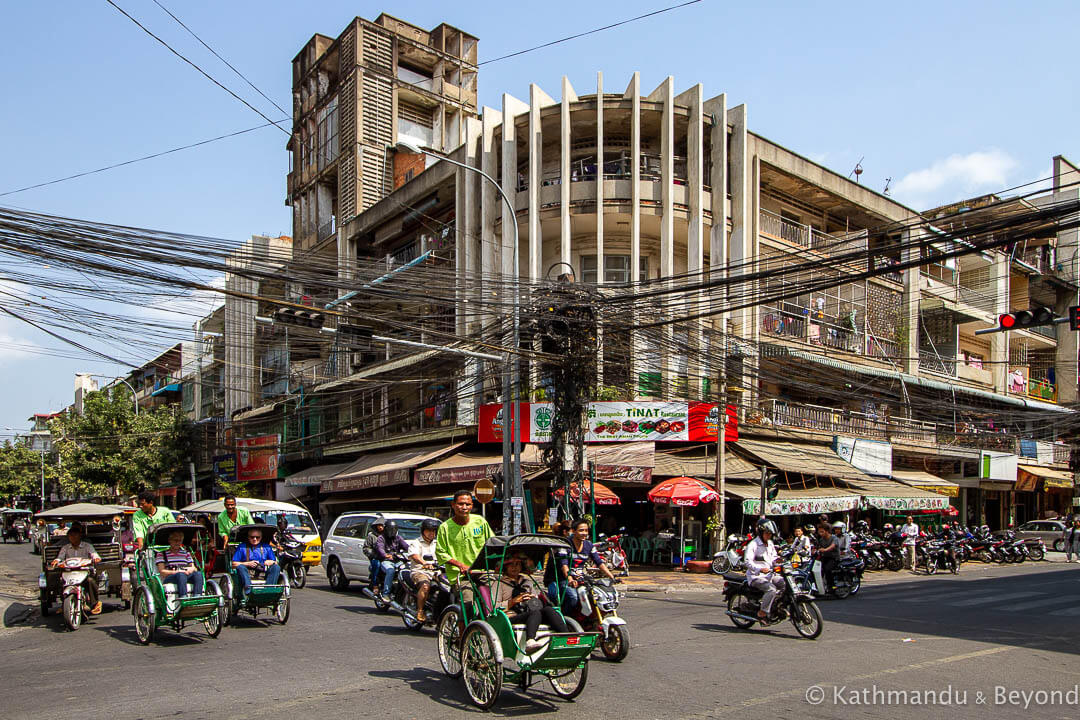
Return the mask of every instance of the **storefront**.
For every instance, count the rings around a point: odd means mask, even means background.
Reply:
[[[1071,506],[1074,492],[1074,480],[1071,472],[1035,465],[1018,465],[1017,490],[1022,485],[1026,488],[1030,487],[1035,497],[1035,513],[1030,519],[1067,516],[1072,512]]]

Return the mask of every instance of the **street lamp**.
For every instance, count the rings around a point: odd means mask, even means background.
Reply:
[[[139,413],[139,408],[137,394],[133,386],[127,381],[121,377],[117,376],[109,376],[97,374],[82,374],[89,377],[94,377],[105,378],[123,383],[133,394],[134,413],[137,417]]]
[[[512,357],[520,348],[519,286],[519,240],[515,210],[498,182],[485,172],[430,149],[399,141],[392,149],[430,156],[478,174],[491,183],[500,196],[507,210],[502,226],[505,233],[508,223],[511,229],[513,261],[513,318],[512,347],[507,351],[503,377],[503,387],[504,405],[502,418],[504,498],[503,527],[504,534],[509,534],[509,499],[513,493],[522,490],[521,472],[520,413],[520,402],[511,402],[511,390],[520,386],[518,363]],[[510,447],[512,443],[513,450],[512,468]],[[514,419],[511,425],[511,411]],[[513,437],[511,441],[511,426]]]

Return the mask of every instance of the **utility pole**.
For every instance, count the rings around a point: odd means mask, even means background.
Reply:
[[[726,477],[725,473],[726,447],[725,438],[726,434],[727,416],[726,412],[727,400],[726,354],[722,358],[720,381],[720,402],[717,427],[717,460],[715,470],[715,485],[720,497],[717,504],[716,513],[719,523],[719,535],[718,539],[719,547],[723,549],[726,533]]]
[[[766,517],[766,482],[768,471],[767,466],[763,465],[761,469],[760,488],[760,500],[759,517]]]
[[[45,511],[45,466],[44,462],[45,456],[45,451],[43,448],[41,451],[41,511]]]

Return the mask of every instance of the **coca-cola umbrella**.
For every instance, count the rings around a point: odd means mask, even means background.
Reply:
[[[682,476],[665,480],[659,483],[648,492],[648,499],[655,504],[666,504],[680,507],[680,546],[681,564],[685,566],[684,510],[686,506],[696,506],[702,503],[714,502],[720,499],[720,495],[714,488],[702,481],[691,477]]]
[[[592,483],[595,489],[595,496],[594,500],[597,505],[620,505],[622,500],[609,488],[601,483],[596,482]],[[582,489],[579,484],[575,483],[571,485],[570,496],[572,500],[577,501],[582,493]],[[552,492],[555,498],[561,500],[565,493],[565,489],[561,487]],[[589,487],[583,488],[584,496],[587,500],[590,498]]]

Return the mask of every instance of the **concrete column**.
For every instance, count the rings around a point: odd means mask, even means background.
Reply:
[[[727,120],[732,126],[728,167],[730,176],[732,228],[728,244],[728,275],[734,278],[747,273],[752,258],[753,238],[752,211],[753,197],[756,191],[753,186],[751,174],[751,160],[748,146],[747,127],[747,105],[741,105],[727,111]],[[731,327],[724,327],[724,333],[732,329],[737,337],[752,339],[754,330],[748,326],[754,311],[750,308],[730,313]],[[745,378],[729,378],[729,383],[747,387]],[[733,344],[727,341],[726,347],[729,353]],[[748,363],[743,364],[749,370]]]
[[[540,194],[542,179],[543,158],[542,151],[542,133],[540,111],[542,107],[553,105],[554,101],[536,85],[532,84],[530,88],[529,131],[529,224],[528,243],[529,247],[528,276],[531,281],[535,281],[542,277],[541,265],[543,248],[540,213]]]
[[[602,72],[597,72],[597,138],[596,151],[597,167],[596,190],[596,249],[598,273],[597,280],[598,285],[603,284],[604,278],[603,268],[604,256],[604,113],[603,80]]]
[[[560,106],[560,243],[560,261],[571,266],[571,233],[570,210],[571,188],[571,136],[570,103],[577,101],[577,97],[567,77],[563,75],[562,82],[562,96]],[[560,273],[565,272],[567,268],[561,268]]]
[[[672,277],[674,270],[673,205],[674,162],[674,88],[673,79],[670,75],[648,96],[647,100],[663,102],[661,122],[661,212],[660,263],[660,277],[666,278]]]
[[[727,223],[728,208],[727,189],[728,165],[728,130],[726,94],[721,94],[704,102],[704,113],[711,118],[710,137],[710,154],[707,161],[711,164],[710,173],[711,192],[710,197],[710,207],[712,218],[709,237],[710,254],[709,267],[710,280],[718,280],[727,275],[728,242]],[[714,332],[727,333],[726,312],[713,317],[712,324]],[[723,356],[726,345],[717,341],[716,335],[708,350],[714,356]],[[728,295],[726,286],[710,290],[711,297],[719,297],[721,303],[726,302]],[[706,371],[711,372],[711,359],[706,356]]]
[[[495,222],[501,211],[502,201],[493,185],[482,178],[476,178],[480,188],[481,213],[480,232],[481,277],[488,278],[493,277],[499,268],[498,252],[501,248],[495,238]],[[499,111],[485,106],[482,113],[482,132],[480,153],[481,159],[481,169],[492,178],[498,178],[498,149],[495,142],[495,132],[501,120]],[[491,321],[492,317],[486,317],[485,324]]]
[[[458,209],[456,227],[457,238],[458,316],[459,335],[475,335],[480,330],[481,319],[473,312],[476,296],[479,292],[480,248],[480,185],[488,182],[475,173],[459,168],[457,172]],[[476,410],[482,387],[482,368],[480,362],[469,357],[465,362],[465,370],[462,381],[457,388],[457,413],[459,425],[476,424]],[[466,118],[462,131],[465,150],[464,162],[471,167],[480,167],[481,159],[480,154],[483,123],[475,118]]]
[[[503,251],[501,271],[507,283],[515,272],[513,266],[513,250],[511,244],[512,233],[505,223],[510,222],[517,222],[516,216],[518,175],[518,165],[516,123],[516,117],[529,111],[529,105],[505,93],[502,97],[502,187],[515,211],[514,218],[506,218],[502,203],[499,211],[503,219],[501,234],[501,246]],[[527,264],[515,269],[522,276],[527,275]],[[519,247],[519,258],[527,258],[528,254]]]
[[[993,310],[995,317],[1009,311],[1009,286],[1010,264],[1009,257],[993,252],[993,261],[990,267],[990,290],[994,299]],[[1007,384],[1010,332],[990,334],[990,364],[995,392],[1007,394]],[[916,282],[920,281],[918,268],[907,271],[916,278]],[[918,346],[916,334],[916,351]]]
[[[631,141],[631,179],[630,260],[635,279],[640,265],[640,199],[641,128],[640,73],[635,72],[623,97],[630,99],[632,104],[630,133]],[[640,331],[634,331],[629,343],[629,353],[630,379],[633,395],[637,396],[641,354]],[[602,267],[597,270],[602,273]]]
[[[918,333],[919,309],[921,296],[919,268],[915,267],[903,271],[904,289],[902,304],[902,321],[906,329],[906,341],[900,349],[903,357],[903,370],[910,374],[918,374]],[[919,258],[920,248],[910,246],[922,231],[920,228],[910,229],[902,231],[902,262],[914,261]]]
[[[1067,325],[1058,325],[1058,346],[1055,357],[1055,367],[1059,403],[1075,403],[1080,397],[1080,379],[1078,375],[1078,360],[1080,356],[1080,333],[1069,330]],[[1078,267],[1078,249],[1080,245],[1080,230],[1070,229],[1058,232],[1056,254],[1057,272],[1067,281],[1075,285],[1080,284],[1080,271]],[[1080,182],[1080,170],[1061,155],[1053,157],[1054,193],[1050,202],[1075,201],[1080,195],[1080,191],[1075,183]],[[1068,307],[1080,304],[1080,298],[1075,291],[1069,291],[1059,301],[1059,312],[1064,316],[1068,311]]]
[[[704,119],[703,96],[703,86],[698,84],[676,97],[675,101],[681,106],[687,106],[689,113],[687,143],[687,193],[688,215],[687,242],[687,270],[692,282],[702,281],[704,228],[703,209]],[[701,378],[705,376],[702,348],[702,328],[706,321],[694,321],[689,328],[689,354],[688,373],[694,386],[691,390],[691,397],[699,397],[702,391]],[[703,310],[705,293],[698,292],[690,304],[690,314],[697,314]]]

